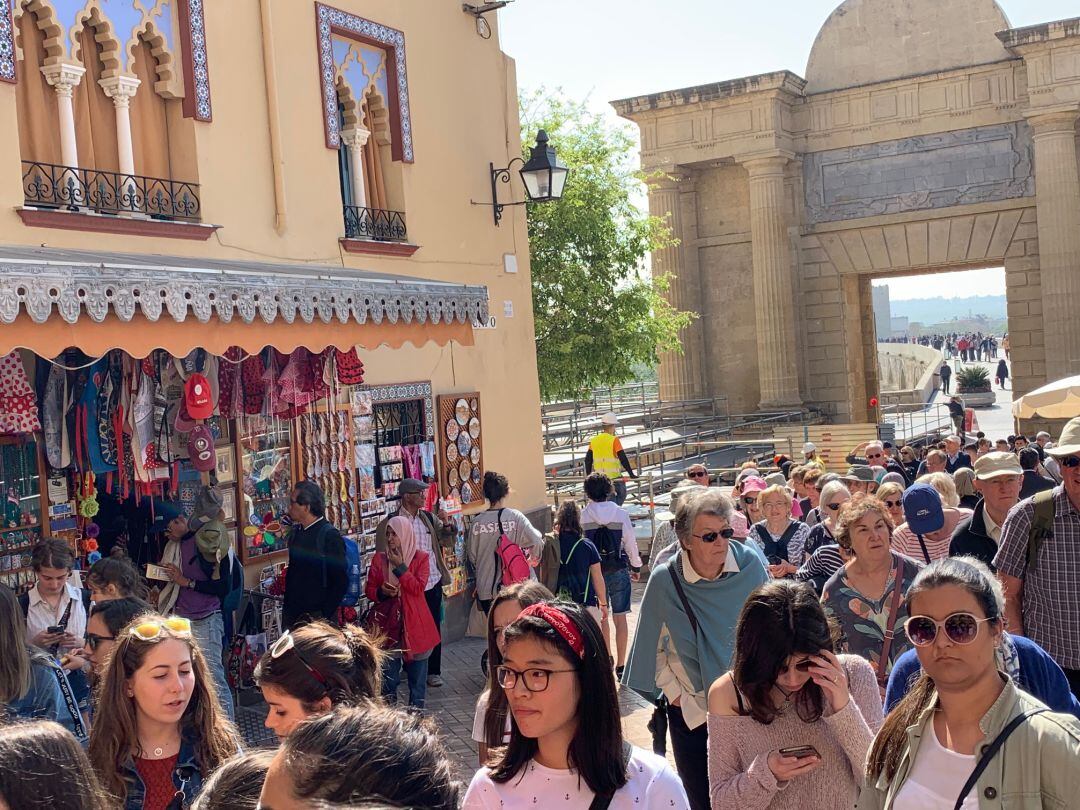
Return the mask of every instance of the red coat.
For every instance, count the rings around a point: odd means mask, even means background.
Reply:
[[[430,566],[428,553],[418,550],[407,570],[399,579],[399,583],[403,609],[405,637],[403,643],[405,660],[410,661],[437,646],[441,639],[439,629],[432,617],[425,599],[425,588]],[[365,588],[365,596],[373,602],[378,600],[380,587],[387,581],[388,561],[384,552],[375,552],[370,566]]]

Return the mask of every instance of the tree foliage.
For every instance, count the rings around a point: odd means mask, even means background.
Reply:
[[[665,221],[642,212],[634,199],[642,192],[642,178],[633,168],[636,142],[626,127],[613,127],[578,102],[542,90],[521,98],[522,141],[527,154],[539,128],[546,130],[570,176],[561,202],[527,205],[540,388],[543,399],[573,398],[595,386],[622,384],[635,378],[635,368],[656,366],[659,352],[681,351],[678,332],[690,323],[691,315],[675,310],[664,296],[670,283],[666,276],[649,277],[643,266],[647,253],[675,243]]]

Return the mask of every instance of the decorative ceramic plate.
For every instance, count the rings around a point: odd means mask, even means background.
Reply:
[[[474,398],[470,400],[470,406],[471,410],[475,415],[478,411],[478,400]]]
[[[460,457],[457,445],[453,443],[449,443],[446,447],[446,458],[449,463],[454,464],[458,461]]]
[[[463,504],[469,504],[474,501],[473,490],[470,484],[466,483],[461,486],[461,499]]]
[[[470,416],[470,411],[468,402],[464,399],[459,399],[455,405],[455,416],[459,425],[464,426],[467,424]]]
[[[449,471],[448,476],[448,481],[450,488],[456,488],[460,483],[460,478],[458,474],[457,469],[452,467]]]
[[[471,469],[471,464],[466,457],[459,462],[458,471],[463,482],[469,480]]]
[[[478,465],[480,462],[480,450],[479,446],[474,445],[471,450],[470,457],[471,460],[474,465]]]
[[[457,439],[457,445],[459,452],[462,457],[467,457],[472,446],[472,441],[468,433],[462,432]]]
[[[456,419],[452,419],[447,422],[445,430],[447,438],[451,441],[455,441],[460,433],[461,431],[460,427]]]
[[[477,417],[473,417],[469,422],[468,429],[470,436],[474,439],[478,438],[480,434],[480,422]]]
[[[471,473],[471,479],[473,483],[480,483],[480,470],[478,466],[474,466]]]

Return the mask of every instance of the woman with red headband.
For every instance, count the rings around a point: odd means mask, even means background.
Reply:
[[[573,810],[601,807],[623,810],[640,807],[689,808],[681,782],[664,759],[630,745],[623,739],[616,686],[600,628],[582,606],[567,602],[542,602],[526,608],[504,631],[505,653],[496,675],[510,705],[512,722],[510,742],[498,762],[482,769],[474,777],[464,800],[465,810],[511,810],[549,806],[556,796],[560,809]]]

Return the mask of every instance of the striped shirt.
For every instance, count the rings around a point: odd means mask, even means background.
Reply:
[[[1041,542],[1034,566],[1029,568],[1027,562],[1029,531],[1034,517],[1034,504],[1031,498],[1022,501],[1010,511],[1002,527],[1001,541],[993,563],[1000,573],[1023,580],[1022,605],[1024,634],[1048,652],[1062,668],[1080,669],[1080,575],[1080,513],[1073,505],[1062,485],[1054,489],[1054,512],[1053,535]]]
[[[922,539],[930,556],[928,561],[917,536],[905,523],[895,529],[892,536],[891,547],[893,551],[923,563],[927,563],[948,557],[953,533],[959,523],[973,515],[972,510],[957,508],[944,508],[943,512],[945,521],[944,528],[931,534],[923,534]]]
[[[800,568],[795,575],[795,580],[806,581],[819,576],[830,577],[844,565],[844,561],[840,554],[839,547],[836,543],[822,546],[816,550]]]

